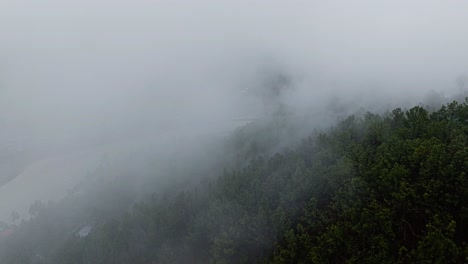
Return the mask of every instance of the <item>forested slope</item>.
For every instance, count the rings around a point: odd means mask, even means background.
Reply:
[[[327,132],[315,132],[292,148],[267,157],[255,156],[256,148],[263,148],[268,142],[262,134],[246,139],[243,155],[252,156],[247,165],[234,170],[226,170],[221,176],[203,178],[194,186],[158,192],[143,202],[138,202],[122,215],[110,218],[100,218],[93,214],[93,231],[82,239],[66,228],[55,230],[56,221],[67,221],[56,217],[60,214],[47,209],[39,210],[35,219],[15,227],[15,233],[0,244],[0,263],[263,263],[468,263],[468,99],[463,103],[453,102],[432,113],[419,106],[406,110],[396,109],[384,115],[368,113],[361,117],[352,115]]]

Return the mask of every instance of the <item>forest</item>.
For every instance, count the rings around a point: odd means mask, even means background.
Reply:
[[[454,101],[436,109],[420,106],[404,109],[399,108],[379,114],[367,112],[348,116],[329,129],[311,131],[308,135],[290,146],[279,149],[273,147],[288,134],[294,132],[287,114],[276,116],[267,122],[254,121],[243,126],[227,137],[224,143],[231,147],[224,160],[202,170],[187,170],[177,173],[186,175],[163,186],[153,186],[154,192],[135,202],[113,179],[91,184],[70,194],[61,202],[45,204],[37,202],[30,207],[31,219],[12,224],[5,224],[0,239],[0,263],[8,264],[31,263],[319,263],[468,263],[468,118],[468,98],[461,102]],[[118,189],[109,196],[102,188],[89,186],[104,186]],[[84,197],[93,200],[92,204],[86,203]]]
[[[359,263],[456,263],[468,263],[468,0],[316,1],[116,0],[0,0],[0,264],[118,264]]]

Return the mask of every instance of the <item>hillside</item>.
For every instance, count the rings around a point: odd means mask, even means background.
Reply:
[[[228,141],[237,146],[228,157],[235,168],[226,170],[218,176],[191,176],[191,183],[171,185],[136,203],[124,197],[108,196],[104,193],[96,194],[94,207],[83,206],[83,197],[71,195],[60,203],[52,205],[36,205],[33,219],[8,227],[13,233],[0,239],[0,263],[264,263],[464,263],[468,261],[468,176],[468,99],[463,103],[452,102],[433,112],[419,106],[406,110],[397,109],[382,115],[367,113],[361,116],[350,116],[331,129],[313,133],[289,149],[275,150],[276,154],[268,155],[266,150],[283,138],[285,131],[295,131],[287,123],[277,121],[265,126],[248,125],[234,133]],[[88,227],[89,234],[77,236],[77,232],[82,227]],[[241,159],[247,160],[244,166]]]

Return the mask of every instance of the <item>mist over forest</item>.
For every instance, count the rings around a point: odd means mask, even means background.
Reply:
[[[460,0],[358,1],[201,1],[1,0],[0,5],[0,263],[464,263],[468,262],[468,98],[468,2]]]

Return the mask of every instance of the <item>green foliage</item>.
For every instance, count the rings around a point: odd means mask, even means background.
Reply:
[[[316,133],[304,139],[293,150],[284,150],[272,156],[259,157],[281,136],[269,134],[265,128],[240,131],[231,143],[238,146],[234,163],[240,166],[243,154],[250,160],[245,166],[202,181],[195,187],[166,191],[136,204],[123,215],[107,219],[98,218],[92,213],[96,225],[92,233],[83,239],[62,230],[55,236],[40,231],[41,238],[52,237],[61,242],[50,248],[42,248],[36,243],[10,244],[17,240],[12,239],[6,247],[10,251],[0,252],[2,263],[27,263],[38,250],[48,263],[249,263],[260,262],[283,263],[465,263],[468,259],[468,119],[468,101],[461,103],[453,102],[432,113],[421,107],[415,107],[406,111],[396,109],[384,116],[368,113],[362,117],[351,116],[326,133]],[[40,206],[37,218],[19,227],[18,236],[29,230],[29,235],[46,221],[53,221],[48,212],[48,207]]]
[[[390,116],[383,119],[373,115],[367,115],[359,126],[365,128],[364,137],[349,137],[344,143],[340,137],[335,138],[346,150],[345,142],[353,147],[349,155],[357,172],[351,179],[343,179],[341,187],[327,197],[318,196],[322,201],[305,207],[297,225],[286,234],[285,238],[269,261],[276,263],[462,263],[466,261],[467,223],[467,197],[468,180],[466,176],[468,162],[467,102],[460,104],[454,102],[430,114],[423,108],[416,107],[404,112],[399,109],[394,110]]]

